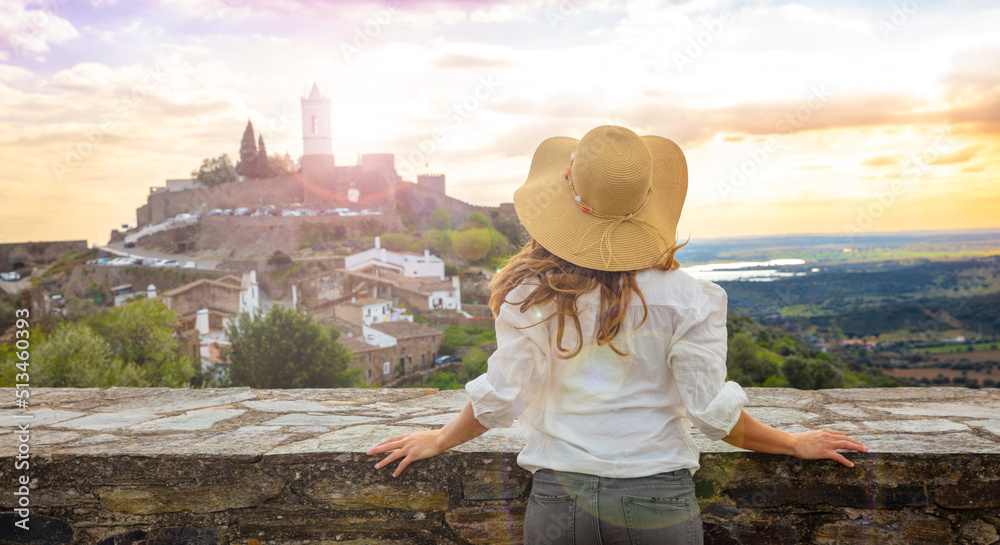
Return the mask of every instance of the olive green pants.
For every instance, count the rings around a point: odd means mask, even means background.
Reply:
[[[540,469],[535,472],[526,510],[524,526],[524,545],[531,545],[662,545],[703,545],[703,530],[692,477],[687,469],[636,478],[609,478],[576,473]]]

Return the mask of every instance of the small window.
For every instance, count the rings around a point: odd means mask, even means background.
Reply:
[[[312,133],[314,134],[318,134],[318,120],[316,116],[312,116]]]
[[[383,365],[383,374],[388,375],[390,372],[390,362],[386,361]]]

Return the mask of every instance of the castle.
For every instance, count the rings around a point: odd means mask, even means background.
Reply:
[[[445,174],[418,174],[415,181],[404,181],[396,171],[394,153],[362,153],[357,165],[337,166],[332,147],[332,119],[330,98],[323,95],[315,83],[309,94],[301,99],[303,153],[299,171],[273,178],[240,181],[209,188],[201,186],[191,179],[170,180],[163,186],[150,188],[147,203],[137,209],[137,228],[162,223],[178,214],[204,212],[214,209],[259,208],[265,205],[273,205],[279,208],[296,203],[315,208],[332,208],[345,207],[354,210],[368,209],[380,211],[385,216],[395,216],[401,209],[412,218],[425,218],[438,207],[448,210],[457,226],[474,210],[489,211],[487,207],[474,206],[446,195]]]

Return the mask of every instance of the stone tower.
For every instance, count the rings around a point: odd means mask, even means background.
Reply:
[[[322,95],[315,82],[309,95],[301,99],[303,143],[303,153],[301,164],[303,175],[315,181],[319,181],[331,176],[335,164],[332,150],[331,127],[331,112],[330,99]]]
[[[318,86],[314,83],[309,96],[301,99],[303,135],[303,155],[332,155],[331,124],[331,111],[330,100],[320,93]]]

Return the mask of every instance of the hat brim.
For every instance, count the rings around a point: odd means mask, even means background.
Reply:
[[[577,149],[580,140],[567,137],[553,137],[542,142],[536,149],[526,182],[514,193],[514,204],[518,217],[533,239],[555,255],[573,264],[591,269],[611,271],[642,270],[656,265],[676,239],[676,229],[687,192],[688,176],[686,160],[679,146],[669,139],[653,135],[640,137],[650,151],[652,162],[651,202],[636,215],[637,221],[624,221],[609,232],[606,239],[601,241],[610,222],[585,213],[575,200],[570,185],[564,178],[565,169],[570,164],[570,154]]]

